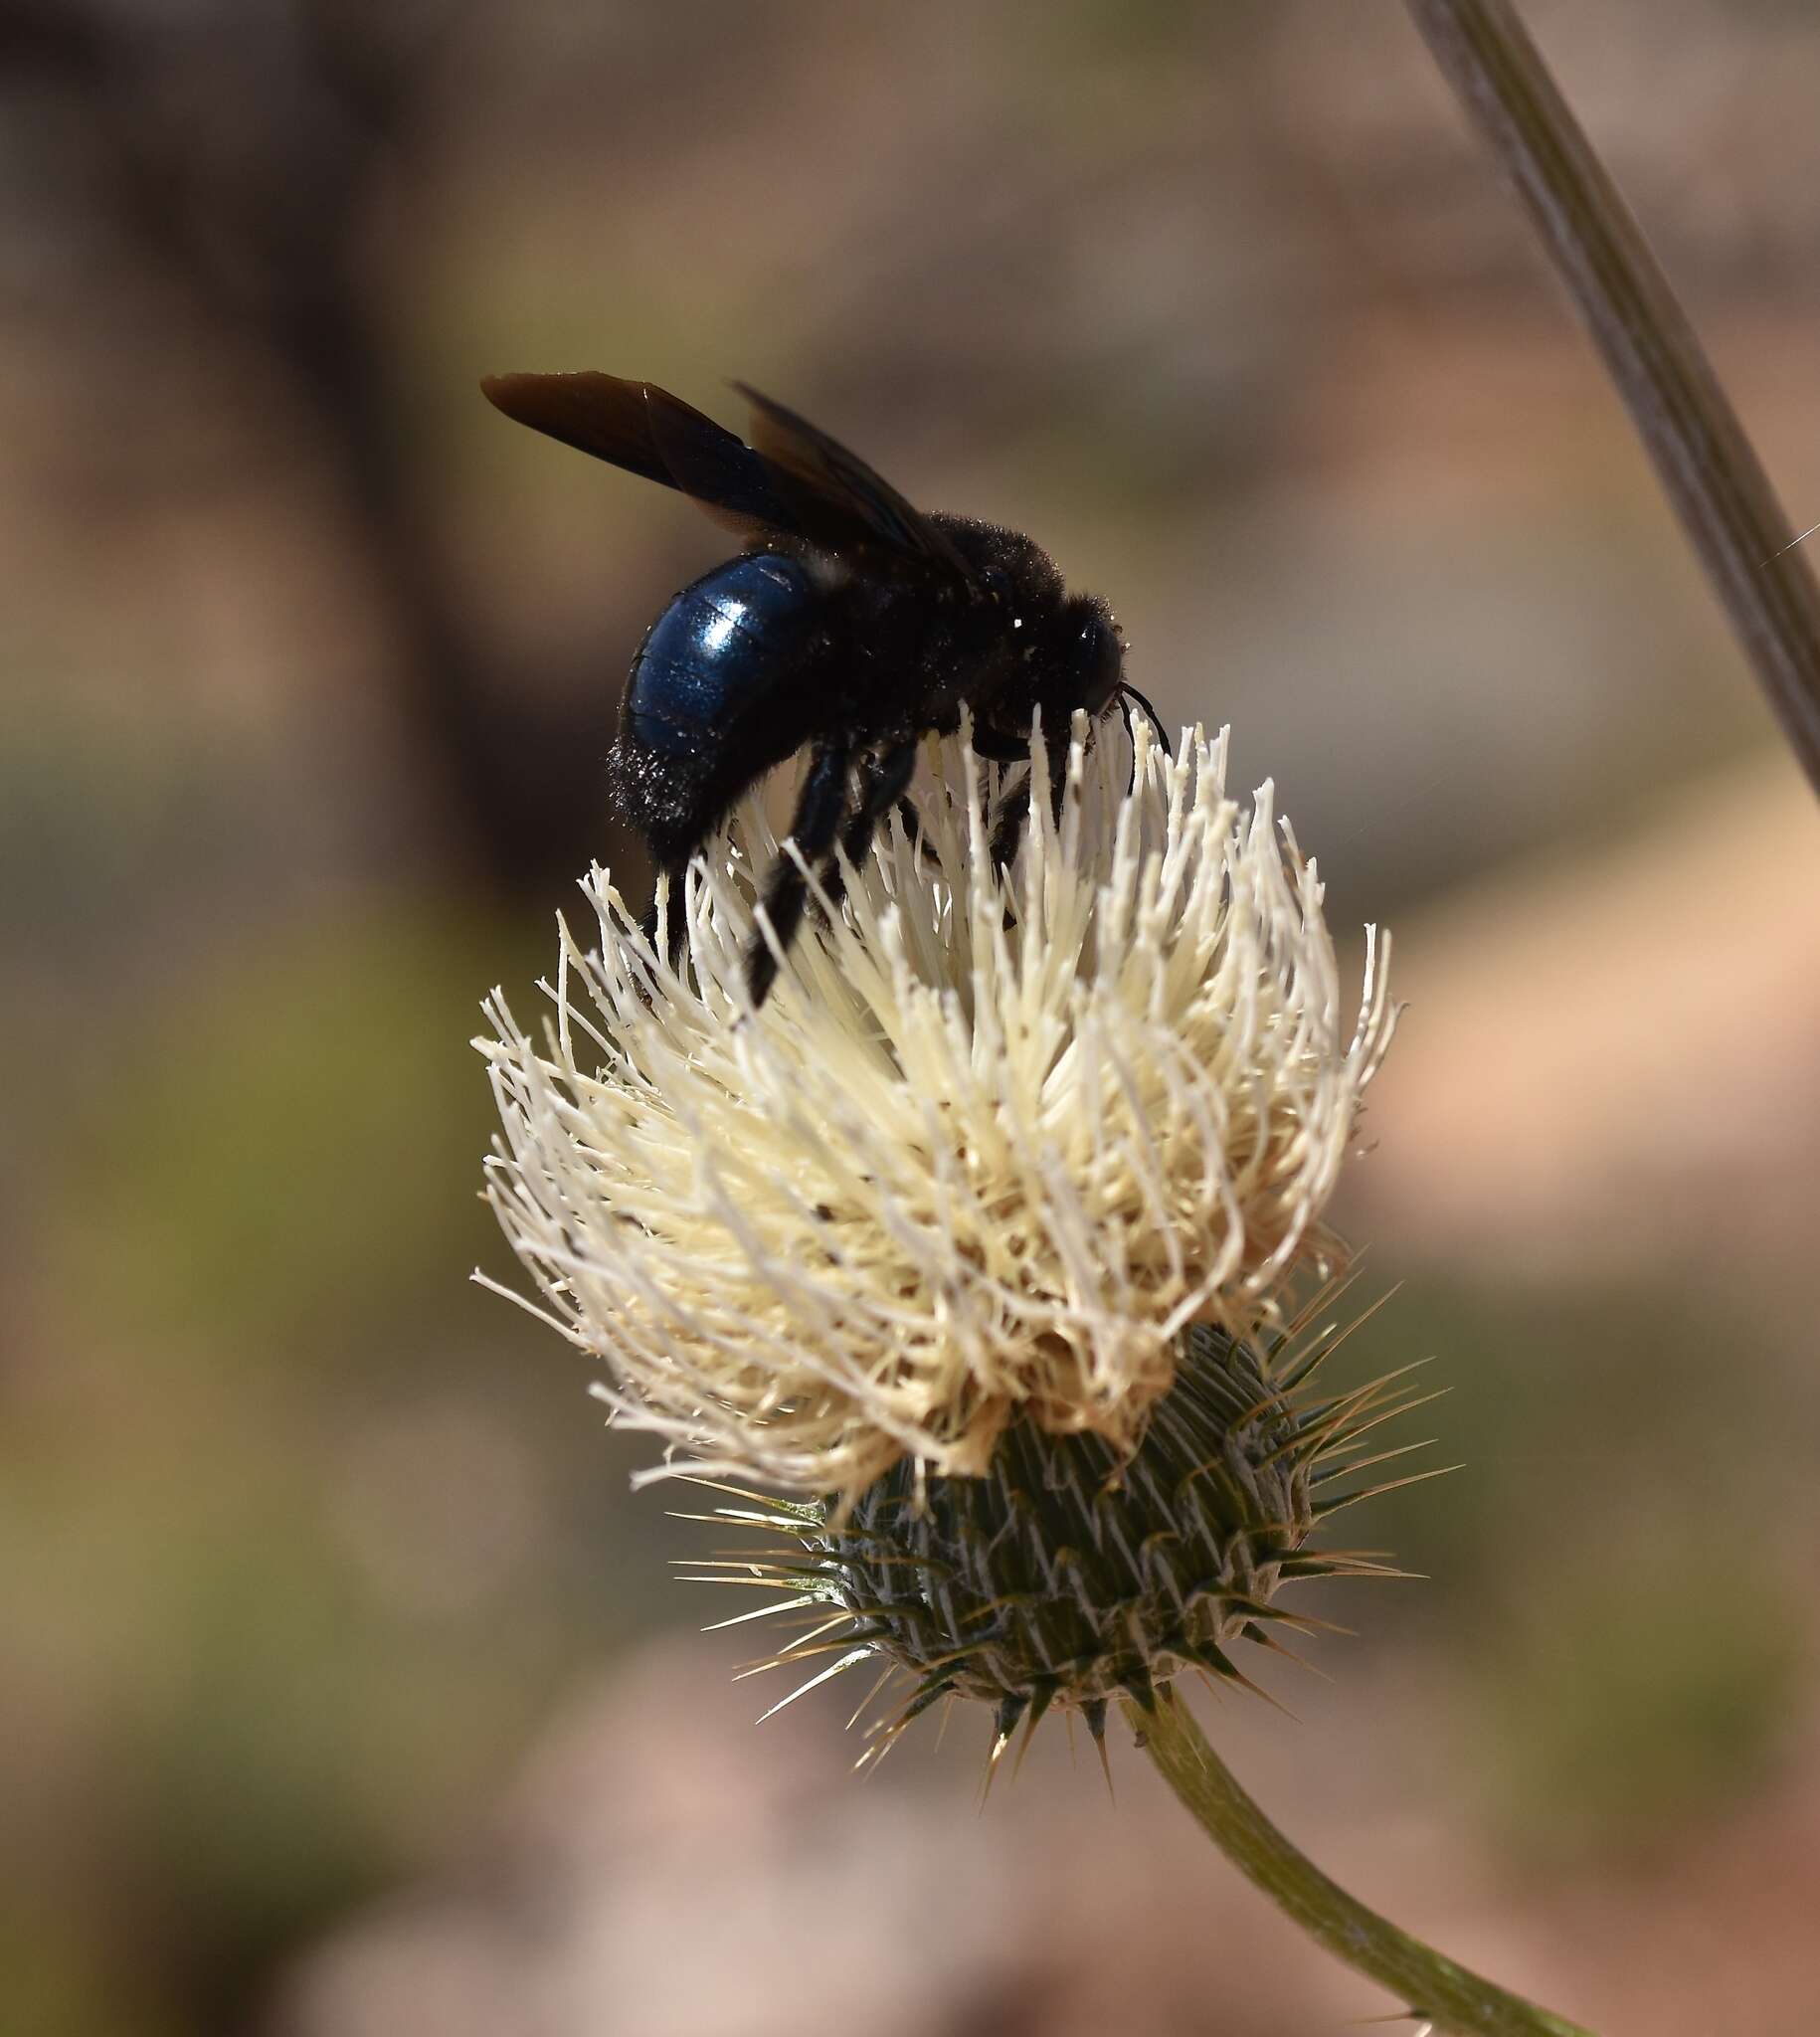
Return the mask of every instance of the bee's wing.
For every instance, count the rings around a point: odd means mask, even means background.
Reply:
[[[745,383],[732,385],[752,408],[752,446],[772,468],[780,470],[823,512],[853,525],[866,539],[968,577],[968,565],[946,535],[863,461],[796,413],[766,397]]]
[[[589,371],[557,374],[513,374],[484,378],[480,386],[490,402],[508,417],[636,474],[686,493],[718,521],[745,535],[764,527],[795,528],[795,522],[774,486],[775,476],[763,459],[713,420],[654,385]]]
[[[752,447],[695,409],[651,384],[587,371],[557,374],[515,374],[485,378],[481,390],[504,415],[629,471],[686,493],[716,520],[745,537],[766,529],[788,531],[828,547],[868,543],[965,578],[969,568],[945,534],[854,455],[790,411],[738,384],[754,410]]]

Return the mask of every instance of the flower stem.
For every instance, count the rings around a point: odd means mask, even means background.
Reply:
[[[1183,1804],[1233,1864],[1328,1949],[1396,1994],[1414,2018],[1465,2037],[1591,2037],[1584,2029],[1479,1977],[1363,1906],[1319,1870],[1271,1824],[1209,1745],[1185,1704],[1165,1689],[1147,1709],[1131,1698],[1121,1702],[1148,1755]]]
[[[1587,326],[1803,770],[1820,792],[1820,589],[1744,432],[1641,231],[1555,85],[1510,0],[1406,0],[1417,28],[1504,171],[1514,183]]]

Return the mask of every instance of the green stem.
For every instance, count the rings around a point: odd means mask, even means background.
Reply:
[[[1463,2037],[1591,2037],[1584,2029],[1498,1987],[1452,1961],[1362,1905],[1321,1872],[1273,1826],[1214,1752],[1183,1702],[1165,1690],[1147,1710],[1131,1698],[1121,1702],[1141,1744],[1180,1799],[1233,1864],[1330,1951],[1392,1991],[1416,2018]]]
[[[1803,769],[1820,792],[1820,589],[1756,456],[1643,235],[1557,88],[1509,0],[1406,0],[1415,23],[1496,159],[1518,189],[1549,257],[1572,296]]]

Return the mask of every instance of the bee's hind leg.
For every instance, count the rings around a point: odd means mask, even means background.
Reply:
[[[850,742],[844,736],[817,743],[799,797],[788,839],[793,842],[803,861],[781,852],[766,877],[761,903],[778,951],[755,929],[746,955],[746,985],[754,1010],[763,1005],[777,977],[780,952],[787,952],[800,925],[810,892],[805,869],[817,869],[831,851],[849,804]]]

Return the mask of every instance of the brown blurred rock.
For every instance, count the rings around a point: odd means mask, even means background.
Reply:
[[[1622,843],[1488,882],[1397,933],[1392,985],[1410,1009],[1371,1100],[1368,1133],[1382,1142],[1353,1177],[1359,1233],[1475,1273],[1631,1276],[1669,1268],[1702,1282],[1807,1264],[1820,1240],[1820,812],[1791,764],[1779,758],[1692,788]]]
[[[1108,2037],[1108,2033],[1219,2032],[1221,2037],[1304,2037],[1386,2012],[1386,1997],[1315,1948],[1216,1858],[1114,1725],[1117,1807],[1108,1806],[1089,1759],[1072,1769],[1060,1730],[1039,1737],[1018,1783],[1005,1776],[979,1817],[963,1738],[984,1749],[984,1715],[957,1714],[947,1758],[924,1733],[869,1781],[850,1777],[837,1722],[851,1705],[813,1699],[754,1733],[753,1684],[728,1685],[725,1646],[679,1639],[651,1647],[553,1724],[464,1871],[384,1904],[333,1938],[289,1976],[265,2027],[268,2037]],[[1354,1662],[1340,1686],[1296,1686],[1301,1728],[1240,1699],[1209,1708],[1220,1743],[1274,1816],[1345,1884],[1468,1963],[1601,2029],[1674,2037],[1806,2037],[1817,1974],[1806,1921],[1820,1877],[1820,1761],[1790,1769],[1776,1797],[1686,1837],[1686,1849],[1618,1871],[1587,1864],[1514,1884],[1475,1849],[1456,1696],[1431,1662],[1407,1653],[1374,1667]]]
[[[274,2025],[289,2037],[532,2037],[635,2032],[640,2037],[693,2037],[725,2032],[791,2037],[863,2025],[877,2036],[997,2027],[992,2005],[1015,1990],[1021,1949],[1012,1892],[995,1875],[990,1851],[973,1846],[965,1807],[855,1783],[826,1714],[785,1714],[757,1736],[755,1686],[727,1684],[728,1649],[680,1642],[651,1649],[557,1724],[532,1756],[465,1887],[405,1898],[373,1915],[304,1968]]]
[[[1216,1859],[1113,1726],[1118,1806],[1109,1806],[1085,1746],[1074,1768],[1059,1727],[1040,1736],[1017,1783],[1002,1774],[985,1816],[978,1816],[969,1745],[984,1753],[985,1714],[957,1712],[947,1756],[937,1757],[933,1729],[908,1743],[873,1779],[853,1779],[838,1723],[866,1686],[856,1672],[845,1704],[813,1698],[754,1732],[757,1684],[728,1685],[725,1645],[676,1641],[651,1648],[551,1728],[464,1875],[387,1903],[327,1944],[291,1977],[269,2027],[272,2037],[807,2037],[863,2030],[871,2037],[1104,2037],[1107,2032],[1213,2030],[1239,2037],[1328,2028],[1384,2006],[1375,1991],[1316,1951]],[[1534,1965],[1529,1922],[1500,1923],[1479,1874],[1422,1809],[1398,1811],[1385,1797],[1423,1770],[1381,1743],[1379,1766],[1358,1761],[1351,1732],[1304,1734],[1240,1700],[1218,1708],[1221,1734],[1266,1795],[1304,1828],[1318,1818],[1333,1867],[1384,1892],[1401,1882],[1424,1919],[1517,1970]]]

